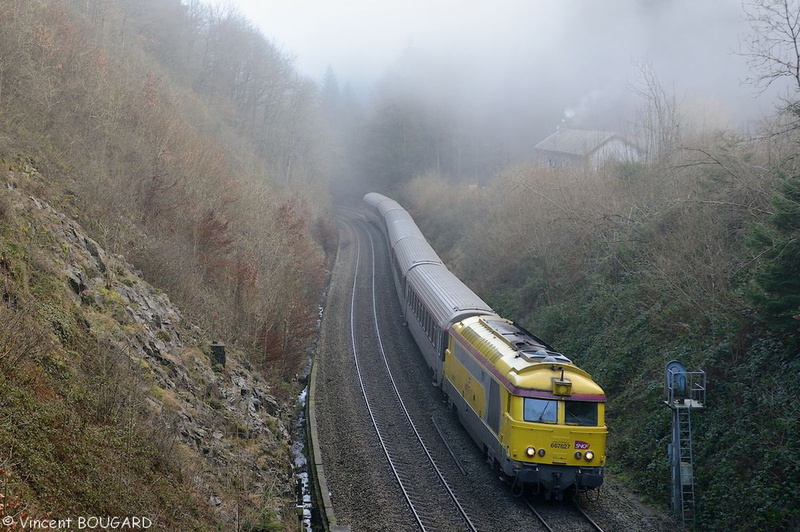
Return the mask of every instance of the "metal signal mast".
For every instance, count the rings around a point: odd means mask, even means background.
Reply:
[[[672,441],[667,450],[672,463],[672,505],[674,514],[680,517],[684,524],[694,522],[695,492],[694,494],[691,422],[691,411],[705,407],[706,376],[704,371],[687,372],[684,366],[675,360],[666,365],[666,403],[672,411]]]

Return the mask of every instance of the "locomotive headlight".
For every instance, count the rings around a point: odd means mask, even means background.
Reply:
[[[536,454],[536,449],[532,446],[530,446],[526,448],[526,455],[531,458],[535,456]]]
[[[594,457],[594,455],[593,451],[589,450],[588,452],[587,450],[584,456],[584,457],[586,461],[592,461]]]

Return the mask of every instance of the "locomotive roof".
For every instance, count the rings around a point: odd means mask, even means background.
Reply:
[[[409,237],[401,239],[395,246],[395,253],[397,260],[400,276],[405,277],[411,269],[420,264],[437,264],[441,265],[442,261],[433,249],[424,238]]]
[[[543,342],[514,323],[499,317],[469,317],[454,326],[454,332],[469,344],[469,350],[479,361],[519,394],[527,395],[526,390],[541,391],[547,396],[552,389],[552,378],[560,378],[562,374],[572,382],[572,397],[587,400],[604,400],[604,392],[588,373],[575,365],[566,357],[554,351]]]
[[[408,272],[407,282],[430,312],[440,328],[445,328],[460,320],[469,316],[490,314],[496,316],[490,306],[479,297],[445,267],[439,264],[419,264]]]
[[[572,362],[568,358],[552,349],[548,344],[517,324],[511,321],[503,319],[491,320],[486,319],[482,321],[499,337],[505,341],[509,346],[517,350],[521,356],[527,357],[533,361],[543,361],[549,357],[551,361],[567,363]]]

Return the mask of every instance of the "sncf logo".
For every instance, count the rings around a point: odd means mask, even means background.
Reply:
[[[580,450],[589,449],[590,445],[589,443],[581,441],[575,441],[575,449]]]

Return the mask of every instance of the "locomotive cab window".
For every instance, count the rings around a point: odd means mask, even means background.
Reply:
[[[566,401],[565,406],[565,422],[569,425],[592,426],[598,426],[598,407],[597,403],[589,402]]]
[[[523,416],[525,422],[553,423],[557,423],[557,406],[558,402],[553,400],[530,398],[526,397],[524,401],[524,411]]]

